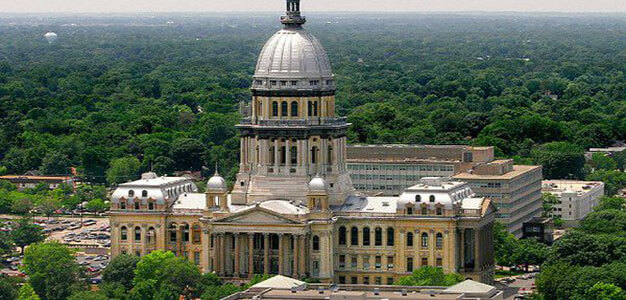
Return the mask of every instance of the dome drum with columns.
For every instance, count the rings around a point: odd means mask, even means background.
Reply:
[[[217,173],[208,180],[205,193],[198,193],[192,182],[183,178],[157,177],[154,173],[141,180],[121,185],[115,193],[110,214],[112,257],[126,252],[141,256],[158,249],[171,251],[190,260],[206,272],[213,272],[225,280],[237,283],[251,279],[256,274],[278,274],[295,278],[313,278],[324,282],[370,284],[390,284],[421,266],[434,266],[488,283],[493,281],[493,259],[492,228],[495,218],[495,209],[488,198],[475,198],[468,184],[437,178],[424,178],[421,184],[408,188],[400,197],[380,197],[355,194],[347,169],[346,158],[346,119],[334,116],[335,90],[329,61],[320,42],[302,28],[306,20],[300,13],[300,0],[287,0],[287,14],[280,20],[285,26],[263,46],[254,77],[251,117],[242,120],[239,125],[241,148],[239,171],[230,194],[226,180]],[[135,192],[145,187],[145,197],[137,197]]]

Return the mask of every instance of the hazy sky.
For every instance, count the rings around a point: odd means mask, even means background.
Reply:
[[[302,7],[304,11],[541,11],[564,12],[626,12],[626,0],[302,0]],[[122,12],[191,12],[236,11],[283,11],[285,0],[0,0],[0,12],[22,12],[27,13],[50,12],[94,12],[99,13]]]

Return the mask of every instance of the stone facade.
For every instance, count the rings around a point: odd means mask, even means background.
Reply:
[[[196,263],[205,272],[213,272],[228,280],[246,280],[256,274],[280,274],[297,278],[313,278],[325,282],[375,284],[391,283],[421,266],[439,266],[447,272],[458,272],[469,278],[488,283],[492,282],[494,265],[492,235],[495,210],[489,199],[476,197],[467,183],[424,177],[421,183],[406,189],[399,197],[367,197],[354,192],[346,166],[346,120],[334,115],[334,83],[326,55],[318,41],[301,27],[305,20],[298,10],[300,0],[288,0],[288,14],[282,19],[285,26],[264,47],[255,73],[251,113],[238,126],[241,138],[240,170],[231,193],[227,188],[225,180],[217,174],[208,181],[206,194],[197,193],[195,186],[179,178],[157,177],[152,174],[141,180],[121,185],[113,195],[110,217],[112,228],[112,256],[122,253],[145,255],[156,248],[171,251]],[[289,49],[290,55],[280,55],[281,49]]]

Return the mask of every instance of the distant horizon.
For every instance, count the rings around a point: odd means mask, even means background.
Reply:
[[[370,13],[416,12],[427,13],[455,13],[466,12],[483,13],[492,12],[511,13],[516,12],[525,13],[626,13],[626,0],[597,0],[593,1],[585,0],[447,0],[437,1],[415,0],[344,0],[340,1],[326,0],[302,0],[302,8],[303,12]],[[274,13],[283,10],[285,0],[237,0],[233,1],[223,0],[92,0],[21,0],[5,3],[0,9],[0,13],[7,14],[38,14],[43,13],[78,14],[153,13],[219,13],[270,12]]]

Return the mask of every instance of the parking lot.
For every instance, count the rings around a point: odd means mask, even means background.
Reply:
[[[75,255],[77,263],[84,267],[87,275],[92,283],[99,283],[102,270],[109,264],[110,259],[109,255],[110,245],[110,227],[107,218],[92,218],[84,217],[81,223],[81,218],[77,217],[64,217],[52,218],[36,217],[33,221],[41,227],[47,236],[47,240],[54,240],[67,245],[76,250]],[[2,258],[0,265],[0,273],[12,276],[26,276],[20,269],[22,262],[23,256],[10,256]],[[18,217],[12,216],[0,216],[7,225],[9,231],[13,220]]]

